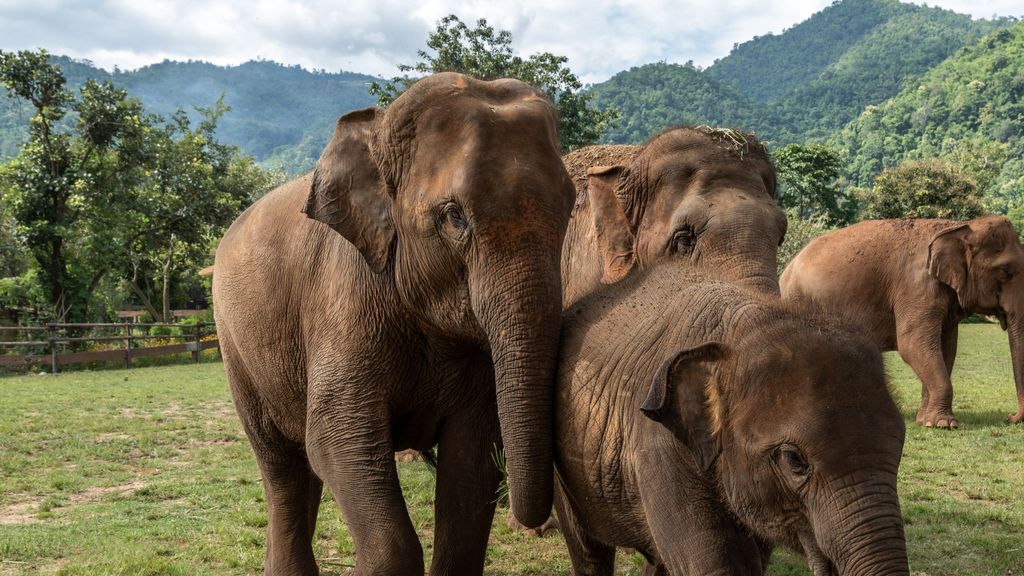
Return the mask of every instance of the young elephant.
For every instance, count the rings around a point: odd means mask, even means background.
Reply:
[[[556,406],[556,468],[560,492],[556,502],[576,574],[613,574],[615,546],[635,547],[663,574],[756,574],[762,570],[756,541],[777,544],[804,553],[815,575],[909,574],[896,479],[904,438],[904,422],[888,391],[880,352],[867,338],[823,317],[801,313],[777,299],[759,296],[723,282],[699,279],[664,264],[583,300],[564,315]],[[734,523],[731,514],[753,533],[753,539]]]
[[[952,408],[953,391],[950,378],[956,354],[959,321],[973,313],[995,315],[1008,333],[1018,402],[1017,411],[1007,418],[1014,423],[1024,422],[1024,250],[1009,220],[998,216],[985,216],[966,222],[943,220],[889,220],[867,221],[825,235],[812,241],[794,258],[782,275],[783,298],[811,301],[835,309],[854,310],[877,345],[884,350],[897,350],[922,381],[922,399],[916,423],[941,428],[958,427]]]

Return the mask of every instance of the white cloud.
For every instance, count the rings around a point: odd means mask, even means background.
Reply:
[[[349,0],[343,3],[325,0],[155,0],[0,0],[0,49],[11,50],[44,47],[54,53],[89,59],[104,67],[134,68],[165,59],[209,61],[220,64],[235,64],[259,57],[310,68],[339,69],[389,76],[396,73],[395,64],[413,62],[428,33],[441,17],[453,12],[468,24],[485,17],[494,27],[511,30],[518,52],[528,54],[545,51],[568,56],[570,66],[587,82],[602,81],[619,70],[660,60],[708,65],[728,53],[732,45],[769,32],[779,33],[832,3],[828,0],[798,0],[771,3],[751,0],[521,0],[517,2],[490,2],[482,0]],[[930,3],[981,17],[1022,14],[1021,0],[943,0]]]

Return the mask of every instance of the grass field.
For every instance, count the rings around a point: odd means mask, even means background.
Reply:
[[[266,514],[258,471],[233,410],[220,363],[205,364],[0,378],[0,575],[21,574],[253,574],[261,571]],[[1015,404],[1007,341],[996,325],[972,325],[961,327],[961,350],[954,375],[955,407],[963,428],[954,432],[923,429],[912,424],[921,386],[896,355],[888,358],[893,385],[907,417],[908,433],[899,486],[905,519],[912,571],[920,575],[1024,575],[1024,426],[1011,427],[1002,420]],[[487,574],[568,574],[569,564],[560,536],[538,539],[511,532],[504,524],[504,511],[499,510],[493,527]],[[353,549],[332,499],[325,493],[315,545],[323,574],[343,574],[353,563]],[[399,463],[404,491],[429,557],[434,477],[422,463]],[[778,551],[769,574],[784,575],[809,574],[799,557]],[[638,559],[620,554],[621,574],[638,574]]]

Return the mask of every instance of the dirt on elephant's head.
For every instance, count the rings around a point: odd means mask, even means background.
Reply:
[[[614,144],[607,145],[595,145],[579,148],[566,154],[562,158],[567,170],[570,175],[578,191],[586,188],[588,178],[587,171],[590,167],[602,166],[629,165],[643,149],[643,146]]]

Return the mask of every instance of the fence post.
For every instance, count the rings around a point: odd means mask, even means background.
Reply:
[[[129,321],[127,325],[125,345],[126,345],[125,356],[125,364],[128,369],[132,368],[132,356],[133,326],[133,322]]]
[[[194,331],[194,348],[192,351],[192,357],[193,363],[199,363],[201,351],[200,347],[201,337],[201,323],[198,322],[194,324],[193,333]]]
[[[47,324],[46,328],[51,358],[51,373],[56,375],[59,371],[59,368],[57,351],[57,347],[55,335],[55,326],[52,324]]]

